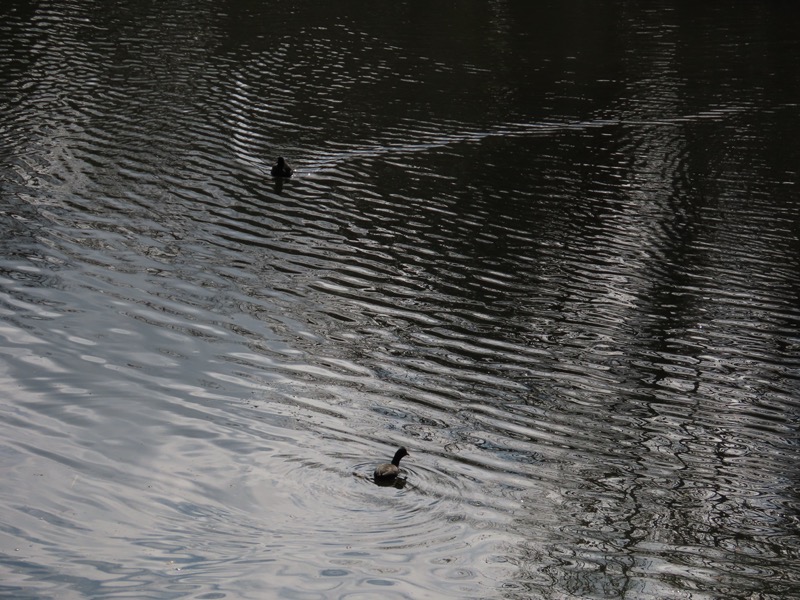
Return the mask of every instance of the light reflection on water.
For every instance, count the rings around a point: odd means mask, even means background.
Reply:
[[[150,13],[88,3],[16,6],[0,18],[2,75],[0,314],[2,364],[0,594],[15,597],[403,597],[776,597],[797,594],[798,207],[795,198],[797,143],[783,132],[797,126],[791,89],[773,89],[764,64],[794,82],[784,46],[794,47],[793,9],[764,7],[682,15],[666,7],[623,14],[493,3],[490,16],[468,7],[420,22],[409,2],[366,15],[298,5],[274,22],[246,2],[188,11],[159,5]],[[402,443],[412,448],[403,489],[375,487],[368,474]],[[279,185],[266,177],[274,154],[290,156],[298,176]],[[753,76],[731,76],[744,60]],[[462,36],[432,36],[446,26]],[[710,48],[720,75],[705,62]]]

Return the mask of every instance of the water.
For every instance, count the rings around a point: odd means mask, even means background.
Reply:
[[[709,6],[685,3],[475,2],[313,3],[258,3],[10,2],[0,8],[0,369],[0,596],[11,598],[780,598],[800,596],[800,504],[797,431],[800,417],[800,269],[798,9],[780,2]],[[410,447],[405,488],[376,487],[369,473],[402,443]],[[298,174],[282,184],[267,176],[276,156],[285,155]]]

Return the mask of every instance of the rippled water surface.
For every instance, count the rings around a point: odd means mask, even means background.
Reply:
[[[800,204],[797,185],[800,160],[800,11],[791,3],[583,2],[477,1],[449,2],[128,2],[11,0],[0,7],[0,597],[17,599],[130,598],[176,599],[349,598],[800,598]],[[405,487],[377,487],[370,473],[400,445],[409,446]],[[268,171],[279,154],[297,169],[292,180],[274,181]]]

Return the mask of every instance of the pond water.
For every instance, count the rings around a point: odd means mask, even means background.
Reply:
[[[492,0],[448,2],[162,2],[13,0],[0,7],[0,583],[2,598],[302,599],[321,598],[783,598],[800,595],[800,204],[797,196],[800,158],[800,8],[789,2],[728,3]],[[377,487],[370,472],[407,445],[405,487]],[[280,154],[296,169],[293,178],[275,182],[268,171]]]

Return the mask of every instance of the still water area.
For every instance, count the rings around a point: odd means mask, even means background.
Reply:
[[[0,8],[0,595],[12,599],[600,599],[800,599],[800,5],[791,2],[581,1],[486,0],[365,2],[6,0]],[[405,485],[376,486],[371,471],[405,445]],[[290,180],[269,176],[278,155],[296,169]]]

